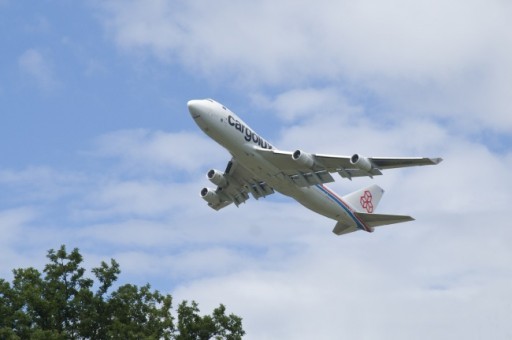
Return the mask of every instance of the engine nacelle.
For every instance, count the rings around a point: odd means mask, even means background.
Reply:
[[[373,165],[369,159],[365,157],[358,154],[354,154],[351,158],[350,161],[351,163],[360,169],[366,172],[370,172],[372,170],[373,166]]]
[[[200,194],[203,199],[209,203],[213,204],[217,204],[220,203],[220,198],[216,193],[214,190],[205,187],[201,190]]]
[[[315,160],[313,155],[304,152],[300,150],[295,150],[292,155],[292,159],[301,165],[308,168],[312,168],[315,164]]]
[[[225,186],[227,183],[226,177],[225,177],[223,173],[217,170],[213,169],[210,169],[207,174],[207,178],[214,184],[221,187]]]

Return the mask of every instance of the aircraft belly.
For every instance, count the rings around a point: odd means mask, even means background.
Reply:
[[[230,148],[230,151],[233,156],[240,164],[257,178],[262,180],[277,191],[285,195],[290,196],[295,192],[295,185],[293,185],[282,175],[280,170],[275,167],[253,151],[252,147],[248,146],[237,150]]]
[[[332,219],[345,222],[350,225],[355,224],[347,212],[337,203],[331,199],[315,186],[305,187],[299,187],[285,176],[281,174],[280,170],[252,151],[251,146],[235,150],[231,149],[232,154],[242,165],[256,177],[263,180],[276,191],[282,194],[293,198],[305,207],[315,212]]]
[[[342,221],[350,225],[355,224],[352,219],[346,211],[337,203],[324,194],[314,186],[310,186],[312,187],[299,188],[300,194],[292,196],[294,198],[301,204],[307,208],[313,211],[329,218],[333,219],[337,221]]]

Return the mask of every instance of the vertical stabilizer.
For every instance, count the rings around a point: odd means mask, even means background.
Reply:
[[[375,210],[384,192],[382,188],[377,185],[373,185],[366,188],[361,189],[351,193],[343,197],[344,201],[350,204],[351,207],[358,212],[369,213],[373,213]]]

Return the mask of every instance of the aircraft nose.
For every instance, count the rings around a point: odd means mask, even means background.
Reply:
[[[206,114],[208,110],[208,106],[205,104],[204,100],[189,100],[187,104],[189,112],[194,119],[200,118],[202,114]]]

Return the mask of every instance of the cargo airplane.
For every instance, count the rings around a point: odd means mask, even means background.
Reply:
[[[211,99],[189,100],[188,109],[195,122],[205,133],[228,151],[232,156],[224,172],[214,169],[207,171],[207,177],[217,188],[203,188],[200,192],[201,197],[215,210],[219,210],[233,203],[237,206],[249,199],[249,193],[256,199],[270,195],[276,191],[282,194],[293,198],[307,208],[336,221],[333,233],[340,235],[360,230],[373,232],[375,227],[414,220],[411,216],[380,214],[374,213],[384,191],[375,184],[341,197],[323,184],[335,181],[331,174],[336,173],[343,178],[351,179],[355,177],[367,176],[371,177],[383,174],[381,170],[411,166],[434,165],[442,162],[441,158],[410,157],[404,158],[365,157],[361,155],[344,156],[313,154],[298,150],[292,152],[279,150],[255,132],[235,114],[223,105]]]

